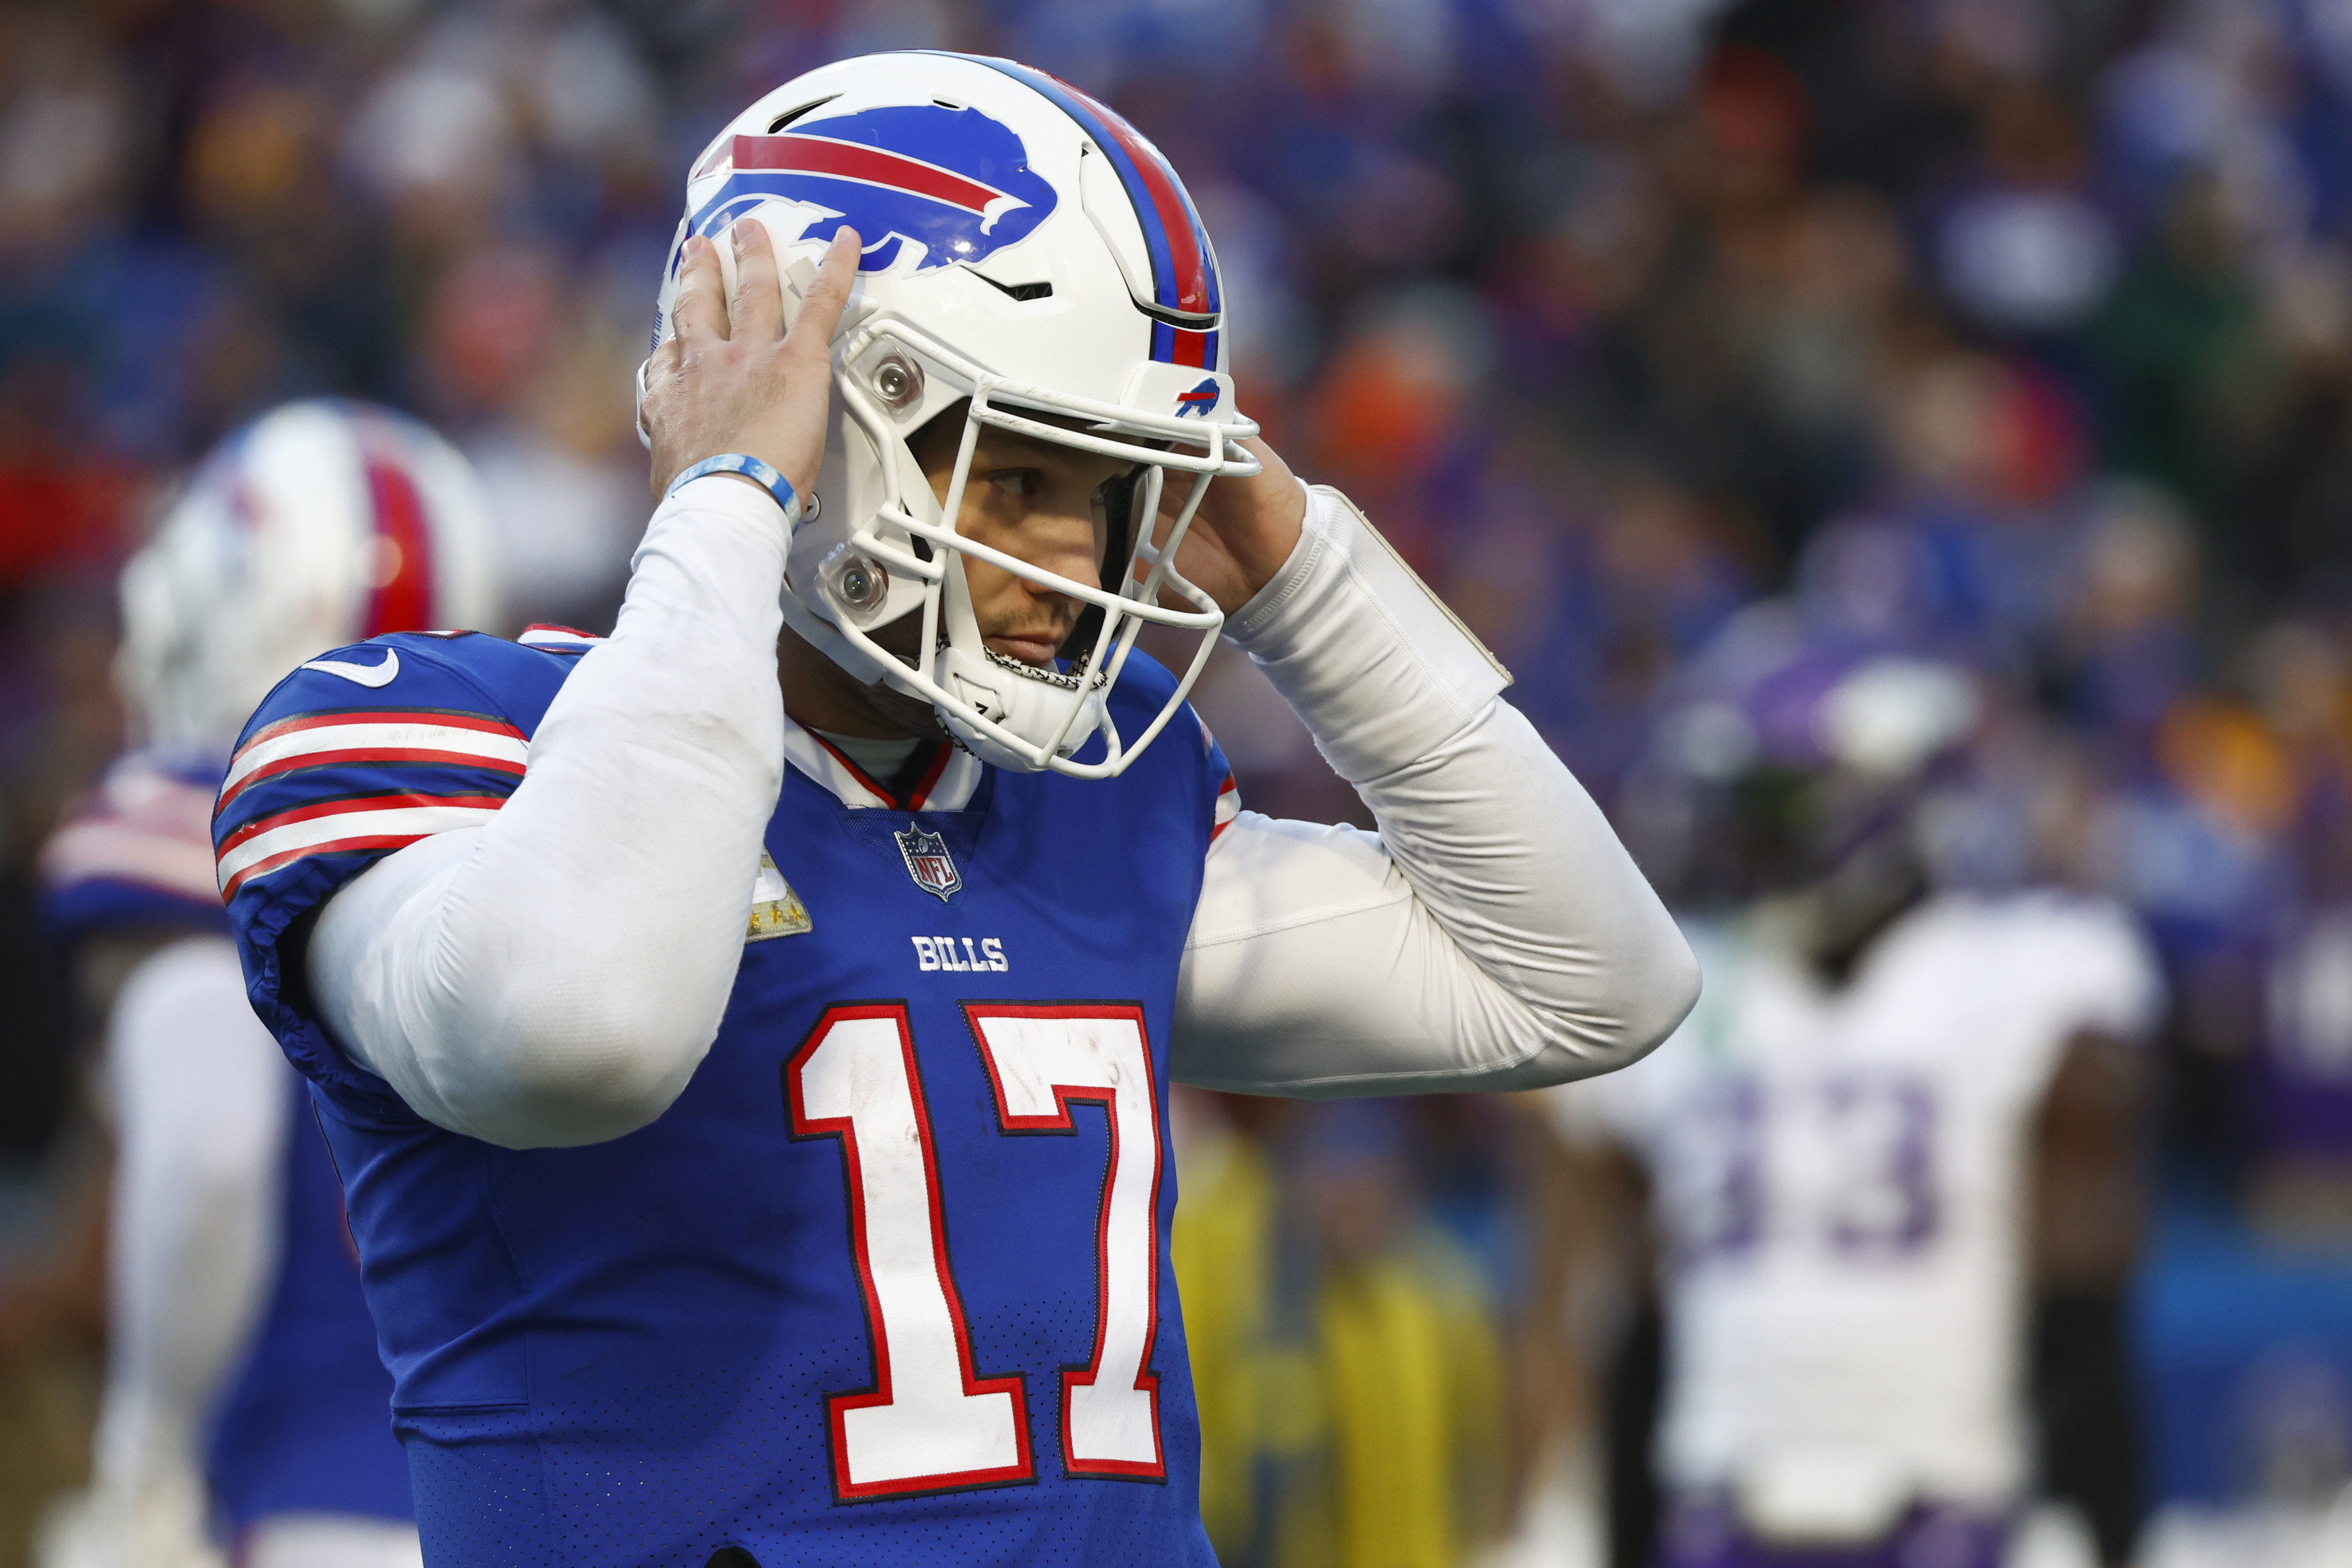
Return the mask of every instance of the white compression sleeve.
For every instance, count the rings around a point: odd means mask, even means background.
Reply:
[[[275,1041],[252,1013],[235,946],[224,937],[183,940],[148,957],[121,986],[108,1026],[106,1067],[118,1138],[110,1216],[109,1364],[95,1449],[94,1490],[136,1511],[134,1499],[186,1497],[201,1527],[201,1431],[232,1360],[251,1340],[276,1266],[281,1154],[289,1133],[289,1071]]]
[[[1304,719],[1324,756],[1371,807],[1381,832],[1273,821],[1245,810],[1213,845],[1181,974],[1171,1071],[1179,1081],[1238,1091],[1314,1096],[1529,1088],[1607,1071],[1633,1061],[1669,1033],[1696,999],[1699,975],[1688,945],[1589,796],[1522,716],[1497,698],[1508,677],[1342,497],[1312,490],[1306,534],[1284,571],[1229,623],[1229,631]]]
[[[309,947],[311,994],[331,1035],[424,1117],[445,1128],[511,1147],[583,1145],[619,1136],[656,1118],[680,1092],[713,1040],[739,965],[762,834],[781,789],[784,722],[775,667],[786,522],[758,487],[715,475],[691,482],[656,511],[640,549],[614,635],[584,655],[533,735],[523,783],[486,824],[418,841],[379,862],[329,901]]]
[[[283,1514],[267,1517],[256,1522],[242,1537],[236,1568],[423,1568],[421,1542],[414,1524],[352,1515],[316,1514]]]

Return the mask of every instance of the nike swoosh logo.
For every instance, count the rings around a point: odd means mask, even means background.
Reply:
[[[385,660],[379,665],[372,667],[340,661],[321,659],[305,663],[299,667],[336,675],[370,688],[380,688],[390,683],[399,674],[399,658],[396,649],[387,648]]]

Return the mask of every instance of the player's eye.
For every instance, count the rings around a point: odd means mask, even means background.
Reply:
[[[1033,469],[995,470],[987,476],[988,482],[1008,495],[1026,498],[1034,495],[1038,486],[1038,473]]]

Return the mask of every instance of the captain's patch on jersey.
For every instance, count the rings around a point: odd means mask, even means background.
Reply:
[[[908,829],[893,833],[908,873],[917,886],[945,902],[962,888],[961,879],[942,836],[911,825]]]
[[[746,941],[753,942],[811,932],[814,924],[803,904],[782,874],[770,855],[763,849],[754,886]]]

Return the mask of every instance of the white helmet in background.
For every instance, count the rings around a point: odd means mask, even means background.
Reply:
[[[1163,156],[1113,112],[1049,76],[1007,60],[928,51],[856,57],[807,74],[770,93],[736,119],[698,159],[660,296],[655,345],[669,328],[683,240],[754,217],[769,230],[795,298],[837,228],[855,228],[865,246],[860,276],[833,347],[835,393],[824,461],[789,549],[783,614],[793,628],[864,683],[881,682],[931,705],[952,736],[988,763],[1102,778],[1124,769],[1176,712],[1223,624],[1213,600],[1171,570],[1174,549],[1213,477],[1255,474],[1259,463],[1235,442],[1257,429],[1234,409],[1218,267],[1188,194]],[[1047,572],[960,537],[954,525],[982,424],[1135,462],[1139,479],[1111,509],[1102,587]],[[1056,667],[1039,668],[995,653],[982,642],[962,573],[966,555],[983,559],[1089,607]],[[1104,702],[1145,622],[1191,630],[1200,641],[1175,694],[1139,734],[1121,737]],[[968,401],[961,448],[944,504],[934,494],[907,442],[932,417]],[[869,633],[908,614],[921,615],[913,663],[881,647]],[[1170,534],[1155,550],[1149,528],[1168,481],[1185,486]],[[1074,759],[1097,733],[1105,742],[1099,759]],[[717,247],[732,287],[731,246]]]
[[[206,459],[120,580],[124,636],[116,672],[142,743],[171,752],[225,755],[252,711],[281,678],[319,653],[388,632],[488,627],[499,615],[486,504],[467,459],[422,423],[383,407],[320,399],[281,406],[226,439]]]

